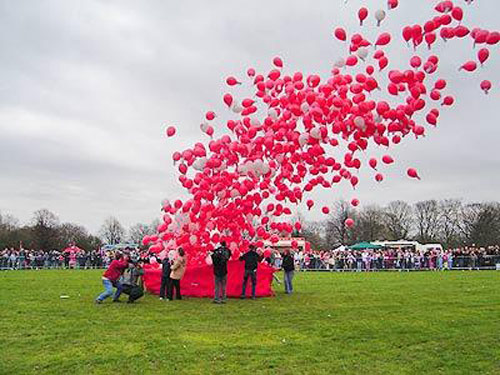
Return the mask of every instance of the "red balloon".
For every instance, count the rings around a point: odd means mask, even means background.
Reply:
[[[334,32],[335,37],[341,41],[346,41],[347,37],[346,33],[344,29],[339,27],[340,28],[336,28]]]
[[[490,54],[489,50],[487,48],[483,48],[478,51],[478,60],[480,61],[481,65],[489,58]]]
[[[398,7],[398,0],[388,0],[388,8],[389,10],[394,9],[397,7]]]
[[[468,61],[461,66],[460,70],[465,70],[469,72],[472,72],[476,70],[477,66],[477,64],[473,61]]]
[[[486,93],[484,94],[488,94],[490,89],[492,88],[492,84],[491,81],[487,80],[483,80],[480,85],[481,89]]]
[[[306,203],[309,210],[314,206],[314,201],[312,200],[308,200],[307,203]]]
[[[359,204],[360,203],[358,199],[355,198],[351,200],[351,205],[355,207],[357,207]]]
[[[347,218],[345,221],[345,225],[349,228],[353,227],[355,223],[353,219],[351,218]]]
[[[231,76],[226,79],[226,83],[230,86],[235,86],[233,85],[242,84],[236,80],[237,79]]]
[[[420,176],[419,178],[417,171],[413,168],[409,168],[407,171],[408,176],[412,178],[415,178],[420,180]]]
[[[360,25],[362,26],[363,25],[363,21],[368,17],[368,9],[364,7],[363,7],[359,9],[358,13],[358,17],[360,21]]]
[[[395,161],[394,160],[391,156],[387,155],[384,155],[382,158],[383,163],[387,164],[391,164]]]
[[[390,43],[391,39],[391,35],[388,33],[383,33],[379,35],[375,44],[377,46],[384,46]]]
[[[325,214],[325,215],[330,213],[330,209],[328,207],[324,206],[322,209],[323,214]]]
[[[281,58],[279,57],[275,57],[273,60],[273,64],[277,67],[282,68],[283,66],[283,62]]]
[[[231,106],[233,102],[233,98],[231,94],[225,94],[223,98],[224,103],[229,107]]]
[[[171,137],[175,135],[176,131],[175,127],[171,126],[170,126],[166,129],[166,133],[168,137]]]

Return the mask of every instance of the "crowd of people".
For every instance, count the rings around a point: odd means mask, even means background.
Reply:
[[[52,250],[48,251],[38,250],[6,248],[0,251],[0,269],[94,269],[107,268],[113,259],[114,251],[107,251],[95,250],[87,251],[74,246],[70,246],[63,250]],[[145,259],[148,257],[148,253],[135,248],[128,248],[127,251],[132,258],[136,260],[140,258]]]
[[[346,249],[327,251],[314,251],[307,253],[301,251],[296,253],[294,258],[297,268],[301,270],[355,271],[407,270],[442,270],[494,268],[500,261],[500,247],[496,246],[486,247],[487,248],[467,247],[444,250],[417,250],[413,248],[386,249],[354,251]]]

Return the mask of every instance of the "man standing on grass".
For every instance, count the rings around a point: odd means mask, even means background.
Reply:
[[[214,295],[214,303],[226,303],[227,297],[226,298],[227,270],[227,263],[231,256],[231,251],[227,247],[225,241],[221,241],[221,246],[216,249],[211,255],[214,271],[215,286]]]
[[[252,285],[252,299],[256,299],[256,286],[257,282],[256,275],[258,264],[261,260],[261,256],[257,253],[254,245],[250,245],[249,251],[240,257],[239,260],[245,262],[245,267],[243,285],[242,290],[241,299],[245,299],[246,291],[246,286],[249,278],[251,279]]]
[[[113,302],[118,302],[118,299],[122,291],[122,287],[119,281],[122,273],[128,266],[128,259],[121,254],[117,252],[115,255],[115,260],[113,260],[108,268],[104,273],[102,277],[102,281],[105,289],[105,291],[99,295],[95,301],[98,304],[102,303],[105,299],[113,295],[113,286],[117,289],[113,298]]]
[[[293,291],[293,287],[292,282],[294,274],[294,261],[293,257],[290,252],[290,250],[286,249],[284,253],[282,266],[284,273],[285,292],[290,295]]]
[[[161,279],[160,296],[160,300],[164,300],[169,289],[171,280],[170,278],[171,268],[171,263],[170,256],[171,255],[167,254],[162,261],[162,275]]]

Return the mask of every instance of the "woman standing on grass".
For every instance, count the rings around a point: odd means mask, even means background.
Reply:
[[[180,281],[184,274],[186,267],[187,261],[184,250],[181,248],[179,248],[177,257],[174,262],[171,268],[169,288],[168,289],[168,299],[171,300],[173,299],[173,289],[176,288],[176,299],[180,300],[181,298]]]

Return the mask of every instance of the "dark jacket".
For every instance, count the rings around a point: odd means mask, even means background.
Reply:
[[[288,255],[284,255],[282,265],[283,270],[287,272],[295,270],[294,269],[294,260],[291,254],[286,254]]]
[[[226,247],[221,246],[214,251],[211,256],[214,269],[214,275],[218,277],[222,277],[228,274],[227,267],[227,263],[231,256],[231,251]]]
[[[239,260],[245,262],[245,270],[254,271],[257,269],[258,264],[261,259],[261,257],[255,250],[251,250],[246,253],[241,256],[240,256]]]
[[[166,256],[162,261],[162,276],[165,277],[170,277],[171,269],[171,265],[168,256]]]

